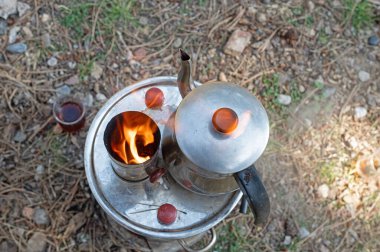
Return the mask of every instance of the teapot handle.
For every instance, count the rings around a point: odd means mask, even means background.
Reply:
[[[266,224],[270,211],[270,202],[269,197],[264,186],[254,165],[251,166],[239,172],[234,174],[235,179],[249,204],[255,218],[255,225]]]

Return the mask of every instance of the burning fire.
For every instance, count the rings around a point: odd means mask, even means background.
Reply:
[[[116,126],[112,134],[111,143],[111,149],[121,160],[127,164],[139,164],[143,163],[151,158],[155,151],[155,150],[152,151],[151,145],[155,140],[154,134],[159,129],[152,119],[145,115],[137,112],[133,112],[131,113],[123,113],[116,121]]]

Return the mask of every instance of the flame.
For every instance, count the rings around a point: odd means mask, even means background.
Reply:
[[[154,143],[155,139],[154,134],[158,129],[157,125],[148,116],[137,113],[123,113],[121,117],[117,118],[116,122],[116,126],[112,134],[111,147],[112,151],[123,161],[127,164],[140,164],[150,159],[151,156],[146,154],[146,147],[150,144]]]

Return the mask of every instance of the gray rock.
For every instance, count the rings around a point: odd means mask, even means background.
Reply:
[[[371,94],[368,94],[367,97],[367,104],[368,104],[370,108],[376,108],[377,106],[377,100],[379,99],[376,99],[377,97]]]
[[[11,53],[14,54],[20,54],[24,53],[27,49],[27,45],[23,43],[16,43],[11,45],[10,45],[6,47],[6,50]]]
[[[39,181],[41,179],[45,172],[45,170],[44,166],[40,164],[40,166],[39,164],[36,168],[35,175],[35,177],[34,177],[36,181]]]
[[[48,62],[47,60],[47,65],[51,67],[52,67],[56,66],[58,62],[57,58],[53,56],[54,57],[49,58]]]
[[[359,72],[358,76],[360,80],[360,81],[364,82],[369,80],[370,78],[370,74],[367,72],[362,70],[360,71]]]
[[[0,17],[4,19],[7,19],[9,15],[15,14],[17,11],[17,0],[0,0]]]
[[[263,13],[258,13],[256,16],[257,21],[263,24],[265,24],[267,22],[267,18],[265,14]]]
[[[14,27],[12,27],[9,32],[8,41],[9,44],[14,44],[12,43],[16,42],[17,36],[18,34],[21,29],[20,27],[16,26]]]
[[[298,235],[300,239],[303,239],[310,235],[310,233],[305,227],[301,227],[298,232]]]
[[[71,92],[71,88],[67,85],[64,85],[60,86],[60,87],[56,89],[57,96],[60,97],[66,96],[70,94]]]
[[[20,17],[22,17],[27,11],[31,9],[30,5],[26,4],[27,3],[17,2],[17,10]]]
[[[251,33],[244,31],[237,29],[239,30],[235,30],[229,38],[225,46],[224,47],[224,51],[225,53],[230,55],[237,56],[241,54],[250,42],[252,35]]]
[[[23,34],[25,34],[26,39],[32,39],[34,37],[32,31],[28,28],[30,27],[25,26],[21,28],[23,29],[22,30]]]
[[[6,33],[8,25],[7,26],[7,21],[2,19],[0,19],[0,35],[4,35]]]
[[[319,186],[317,192],[318,192],[318,196],[322,198],[327,198],[329,196],[329,192],[330,190],[327,184],[321,184],[323,185]]]
[[[311,12],[315,9],[315,5],[313,1],[308,1],[307,4],[309,11]]]
[[[367,114],[367,109],[363,107],[356,107],[355,110],[355,118],[358,119],[364,118]]]
[[[32,235],[32,237],[28,240],[27,245],[27,247],[26,252],[45,252],[47,247],[47,239],[46,235],[40,232],[37,232]]]
[[[74,75],[64,81],[64,83],[70,85],[74,85],[79,84],[80,80],[79,76],[78,75]]]
[[[281,94],[277,97],[278,104],[279,103],[283,105],[289,105],[291,102],[291,97],[289,95],[285,95]]]
[[[142,25],[147,25],[149,21],[148,18],[147,18],[143,16],[141,18],[140,16],[139,23]]]
[[[104,94],[100,93],[99,92],[96,96],[96,99],[99,101],[103,101],[107,100],[107,98]]]
[[[45,13],[44,13],[39,17],[41,18],[41,22],[45,23],[49,21],[50,19],[50,15]]]
[[[375,35],[373,35],[369,37],[368,40],[368,44],[372,46],[376,46],[379,45],[380,41],[379,37]]]
[[[93,105],[94,99],[92,95],[93,94],[88,93],[90,94],[85,95],[87,96],[85,97],[83,102],[86,107],[91,108]]]
[[[13,139],[15,142],[19,142],[20,143],[26,140],[27,136],[21,131],[17,131]]]
[[[285,236],[283,243],[285,246],[290,245],[292,241],[292,240],[291,236],[287,236],[289,235]]]
[[[173,47],[175,48],[179,48],[182,44],[182,39],[178,37],[178,38],[175,39],[173,43]]]
[[[38,225],[42,225],[46,226],[50,224],[50,219],[46,211],[42,208],[36,208],[33,215],[33,221]]]
[[[44,48],[46,48],[50,47],[52,43],[51,42],[51,38],[49,33],[44,33],[41,37],[41,41]]]
[[[336,88],[332,87],[327,87],[325,88],[324,88],[322,92],[322,96],[325,98],[328,98],[334,94],[335,94],[336,90]]]

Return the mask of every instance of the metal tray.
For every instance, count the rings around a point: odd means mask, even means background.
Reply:
[[[93,121],[87,136],[84,155],[85,168],[87,179],[93,194],[104,211],[113,219],[128,230],[152,239],[184,239],[205,232],[220,222],[230,213],[240,200],[242,193],[239,191],[219,196],[204,196],[193,193],[181,187],[168,174],[164,176],[160,183],[151,183],[147,180],[140,182],[128,182],[122,179],[115,174],[103,142],[103,135],[106,125],[113,116],[125,111],[140,111],[146,113],[157,123],[162,135],[166,123],[170,116],[176,109],[182,98],[177,87],[176,78],[167,76],[148,79],[127,87],[115,94],[100,110]],[[167,226],[158,223],[156,210],[144,211],[150,209],[156,209],[165,202],[173,205],[179,210],[177,220],[172,224]],[[161,109],[147,109],[144,100],[146,91],[152,87],[159,87],[163,92],[165,97],[164,104]],[[160,166],[164,166],[160,152],[159,156]]]

